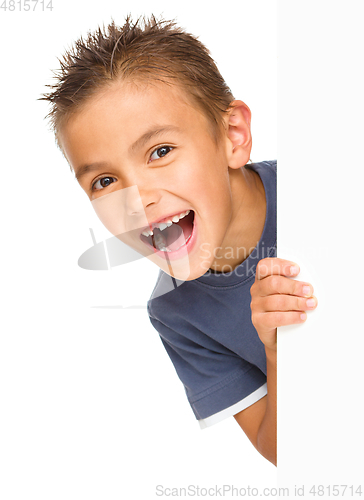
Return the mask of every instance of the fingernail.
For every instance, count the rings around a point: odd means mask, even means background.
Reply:
[[[300,316],[300,317],[302,321],[305,321],[307,317],[306,313],[302,313]]]
[[[315,299],[311,298],[312,299],[308,299],[306,302],[307,307],[311,308],[315,307],[316,303]]]
[[[310,297],[311,295],[311,287],[309,286],[303,286],[303,292],[304,296]]]
[[[299,273],[299,269],[298,266],[291,266],[290,269],[290,274],[297,274]]]

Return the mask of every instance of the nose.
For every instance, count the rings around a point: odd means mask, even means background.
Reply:
[[[140,216],[145,214],[145,210],[155,204],[160,200],[160,194],[157,189],[149,188],[136,185],[126,188],[125,198],[125,202],[126,214],[129,216]]]
[[[144,211],[143,203],[139,191],[138,186],[134,185],[123,189],[123,195],[125,207],[125,213],[129,216],[141,215]]]
[[[150,188],[148,189],[135,185],[130,188],[127,188],[127,192],[125,198],[126,201],[125,206],[125,217],[124,219],[125,227],[130,231],[138,230],[149,225],[147,214],[148,214],[151,207],[159,201],[160,197],[157,190]]]

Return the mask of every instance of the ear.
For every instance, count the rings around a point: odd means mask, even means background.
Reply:
[[[230,168],[236,169],[245,165],[250,158],[250,154],[252,146],[252,139],[250,127],[251,119],[251,111],[245,103],[239,100],[235,100],[230,104],[227,116],[226,117],[226,127],[228,142],[228,164]]]

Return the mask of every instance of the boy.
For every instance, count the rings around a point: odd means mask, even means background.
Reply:
[[[150,320],[157,330],[183,384],[193,410],[202,428],[232,414],[253,444],[264,457],[276,465],[276,347],[277,327],[306,321],[305,311],[317,307],[311,284],[290,280],[300,271],[294,263],[276,258],[276,162],[249,163],[251,149],[250,110],[243,102],[235,99],[217,69],[206,48],[195,38],[168,22],[158,22],[153,18],[132,24],[129,17],[121,29],[112,23],[105,32],[99,30],[76,42],[74,51],[65,55],[57,82],[44,97],[52,103],[50,116],[57,142],[103,223],[115,235],[162,268],[148,307]]]

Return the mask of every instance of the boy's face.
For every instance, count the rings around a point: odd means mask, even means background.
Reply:
[[[168,274],[185,281],[201,277],[212,265],[215,259],[213,250],[222,246],[232,215],[232,202],[228,165],[233,146],[227,135],[219,139],[217,146],[212,136],[210,124],[200,110],[192,106],[181,89],[175,86],[158,83],[140,86],[117,83],[112,87],[92,98],[86,106],[69,120],[60,132],[61,144],[81,186],[92,202],[97,213],[105,225],[113,234],[143,255],[147,256]],[[152,230],[154,235],[147,235]]]

